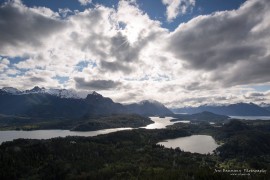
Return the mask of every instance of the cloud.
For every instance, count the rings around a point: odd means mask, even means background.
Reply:
[[[241,61],[235,64],[232,68],[227,70],[228,71],[222,70],[224,71],[218,74],[217,75],[217,70],[214,71],[212,77],[210,78],[214,81],[221,81],[225,87],[228,86],[244,85],[249,84],[255,84],[266,83],[270,81],[270,74],[268,68],[269,66],[270,68],[270,56],[268,55],[265,57],[255,57],[248,59],[244,61]],[[214,77],[214,73],[216,74]]]
[[[102,71],[118,72],[119,72],[119,71],[124,73],[125,74],[130,74],[132,71],[131,67],[122,65],[123,64],[117,61],[112,62],[102,61],[101,61],[101,66],[104,70]]]
[[[96,90],[101,90],[116,89],[122,83],[110,80],[93,80],[87,81],[83,78],[76,77],[78,78],[74,78],[74,79],[76,83],[76,87],[79,89]]]
[[[166,4],[166,12],[167,20],[170,22],[174,20],[179,14],[186,14],[188,9],[194,7],[195,5],[195,0],[162,0],[162,2],[165,6]]]
[[[201,81],[195,81],[193,82],[188,82],[184,87],[185,89],[189,91],[200,90],[205,90],[210,89],[212,88],[207,85],[209,84],[203,84],[203,81],[199,82]]]
[[[245,98],[250,92],[259,93],[251,87],[259,83],[263,84],[270,82],[269,75],[270,60],[269,8],[269,2],[265,0],[249,0],[237,10],[217,12],[212,14],[195,17],[191,21],[182,24],[172,32],[162,27],[162,23],[151,18],[139,8],[135,1],[119,1],[118,5],[112,8],[101,5],[92,6],[81,11],[61,10],[57,12],[45,7],[27,7],[19,1],[10,1],[1,5],[0,10],[1,19],[0,24],[0,57],[0,86],[12,86],[21,89],[28,89],[36,85],[43,87],[74,89],[85,92],[92,90],[96,90],[116,101],[127,103],[149,99],[154,99],[164,103],[170,107],[204,104],[246,102],[252,99]],[[177,14],[189,11],[180,8],[185,5],[181,0]],[[270,102],[270,95],[265,95],[257,98]],[[194,7],[193,1],[186,1],[191,4],[189,8]],[[68,77],[66,81],[61,81],[60,77]]]
[[[92,3],[92,0],[78,0],[81,5],[84,6],[85,6]]]
[[[64,17],[67,17],[68,13],[69,14],[73,12],[69,9],[67,8],[62,9],[62,8],[59,9],[59,13],[62,17],[66,18]]]
[[[267,93],[257,92],[249,92],[243,95],[243,96],[245,99],[255,103],[258,102],[267,101]]]
[[[222,85],[229,86],[253,83],[258,83],[269,82],[270,73],[265,68],[269,67],[270,31],[265,30],[270,27],[270,22],[267,20],[270,14],[269,11],[270,5],[268,0],[250,0],[245,3],[237,10],[219,12],[209,15],[201,16],[197,17],[186,23],[181,24],[175,31],[171,33],[167,49],[173,53],[175,57],[184,62],[184,66],[187,68],[197,70],[202,70],[208,73],[210,81],[220,81]]]
[[[10,63],[10,61],[6,58],[1,58],[0,56],[0,72],[2,72],[8,68]]]
[[[41,82],[46,82],[46,79],[41,77],[32,77],[31,76],[30,81],[34,83]]]
[[[126,36],[122,35],[121,33],[117,33],[117,35],[113,36],[111,39],[111,43],[112,45],[110,51],[112,56],[115,56],[117,60],[124,62],[130,62],[135,60],[138,59],[139,50],[138,47],[134,47],[134,49],[130,44]]]
[[[1,44],[0,49],[0,54],[6,56],[15,56],[24,54],[29,53],[30,49],[32,49],[31,51],[44,46],[44,40],[46,40],[57,32],[65,27],[64,23],[54,17],[52,11],[47,8],[29,8],[25,6],[19,1],[11,1],[0,6],[0,20],[1,18],[0,27],[0,40]]]

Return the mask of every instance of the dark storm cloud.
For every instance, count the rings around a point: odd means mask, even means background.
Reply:
[[[124,65],[120,62],[117,61],[113,62],[101,61],[101,66],[104,70],[112,72],[115,72],[120,71],[126,74],[128,74],[132,72],[132,70],[129,66],[125,65]]]
[[[265,94],[263,93],[253,92],[255,93],[250,93],[250,96],[257,97],[261,96],[265,96]]]
[[[48,37],[48,36],[64,27],[64,24],[58,20],[42,15],[21,4],[17,2],[10,1],[10,2],[3,4],[0,8],[0,40],[1,44],[0,48],[0,52],[2,55],[6,55],[7,49],[11,47],[16,49],[17,48],[30,46],[34,47],[38,47],[42,46],[42,40]]]
[[[46,82],[46,79],[41,77],[30,77],[29,80],[34,83],[42,82]]]
[[[114,72],[122,72],[125,74],[129,74],[137,67],[135,63],[139,61],[139,55],[140,53],[147,44],[152,41],[157,37],[157,33],[155,32],[154,32],[150,34],[146,37],[140,39],[132,45],[129,42],[126,36],[119,32],[114,36],[110,39],[111,48],[110,49],[109,54],[102,56],[103,59],[100,64],[103,69],[107,71]],[[109,62],[105,60],[114,57],[116,61],[110,62]]]
[[[243,96],[244,98],[253,102],[258,101],[263,101],[267,100],[267,94],[258,92],[254,92],[244,95]]]
[[[77,77],[74,79],[76,83],[76,87],[79,89],[96,90],[107,90],[115,88],[122,84],[120,82],[116,82],[111,80],[93,80],[87,81],[83,78]]]
[[[241,62],[232,69],[233,70],[227,69],[222,70],[224,71],[217,70],[213,72],[212,80],[217,81],[221,81],[223,82],[225,86],[239,85],[243,85],[252,83],[256,84],[257,83],[261,83],[270,82],[270,73],[269,69],[270,65],[270,55],[265,57],[261,58],[256,57],[256,58]]]
[[[123,93],[122,96],[117,98],[117,102],[126,102],[132,100],[134,101],[135,100],[139,97],[142,96],[142,93],[138,91],[134,92],[125,91],[128,93]]]
[[[198,82],[193,82],[187,83],[184,87],[186,90],[191,91],[195,91],[200,90],[198,91],[204,90],[208,90],[212,88],[214,88],[208,85],[206,85],[201,82],[196,81]]]
[[[210,69],[215,69],[217,66],[235,62],[249,57],[253,54],[260,54],[264,52],[261,46],[248,44],[246,41],[250,39],[250,32],[257,24],[261,22],[262,18],[259,12],[264,9],[264,3],[257,2],[252,8],[240,10],[236,13],[232,12],[225,12],[207,16],[202,16],[197,18],[198,21],[193,20],[186,24],[187,28],[179,28],[172,34],[170,46],[169,47],[178,57],[187,61],[191,67],[195,68]]]
[[[103,71],[118,72],[122,72],[128,74],[132,72],[132,70],[130,67],[130,63],[138,60],[139,53],[143,45],[137,45],[131,46],[126,36],[119,32],[112,36],[108,36],[104,30],[109,28],[108,27],[112,25],[105,22],[103,18],[109,18],[107,13],[104,9],[96,8],[97,9],[87,10],[83,13],[80,13],[70,18],[74,22],[79,22],[80,28],[87,29],[89,33],[87,35],[84,39],[80,38],[79,34],[75,32],[71,33],[72,43],[79,47],[84,51],[88,51],[96,56],[100,59],[100,65]]]
[[[115,57],[116,57],[117,60],[123,62],[131,62],[138,59],[139,52],[142,47],[142,45],[140,48],[136,46],[134,47],[131,46],[128,41],[127,37],[122,35],[121,33],[118,33],[116,36],[112,37],[111,42],[112,46],[111,47],[111,55]]]
[[[151,33],[147,36],[143,38],[139,38],[139,40],[133,44],[131,45],[128,40],[126,36],[119,32],[114,36],[111,38],[110,42],[111,46],[109,56],[106,57],[109,58],[113,57],[117,60],[114,62],[101,61],[101,66],[107,70],[111,71],[112,72],[120,71],[126,74],[127,74],[131,73],[134,69],[131,68],[131,65],[136,65],[134,63],[138,62],[140,53],[147,44],[152,41],[157,37],[157,33],[155,32]]]
[[[170,92],[174,91],[178,88],[180,87],[177,85],[170,85],[172,84],[161,87],[158,91],[158,92],[162,92],[162,93],[166,92]]]
[[[270,66],[270,60],[268,55],[270,47],[269,41],[270,33],[270,24],[267,20],[269,16],[270,1],[266,0],[249,0],[237,10],[233,11],[220,12],[210,15],[198,17],[185,24],[180,25],[171,35],[168,48],[177,58],[183,60],[188,68],[203,70],[208,72],[212,72],[212,80],[220,81],[227,85],[234,85],[255,82],[263,82],[270,81],[270,71],[268,70]]]

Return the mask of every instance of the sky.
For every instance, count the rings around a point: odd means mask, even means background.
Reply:
[[[48,88],[62,88],[75,90],[82,94],[95,91],[120,103],[129,103],[149,99],[157,100],[169,107],[199,106],[205,104],[224,104],[241,102],[270,103],[270,0],[235,0],[231,1],[219,0],[67,0],[54,1],[50,0],[0,0],[0,87],[14,87],[21,90],[30,89],[36,86]]]

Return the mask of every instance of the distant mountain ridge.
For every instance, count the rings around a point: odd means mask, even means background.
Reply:
[[[76,92],[72,90],[62,89],[46,89],[43,87],[41,88],[37,86],[33,87],[35,88],[29,90],[21,91],[15,88],[11,87],[4,87],[0,90],[3,92],[8,93],[14,95],[32,94],[48,94],[60,97],[61,98],[72,98],[77,99],[81,98]]]
[[[259,106],[269,111],[270,111],[270,104],[266,103],[262,103],[260,104],[259,105]]]
[[[74,92],[69,90],[63,89],[51,89],[39,88],[37,86],[30,90],[20,91],[15,88],[7,87],[0,89],[0,114],[12,115],[25,116],[47,118],[78,118],[88,116],[98,115],[123,114],[129,114],[133,113],[146,116],[163,115],[172,114],[172,112],[162,104],[156,101],[143,101],[137,104],[136,103],[129,105],[124,105],[115,102],[111,99],[103,96],[95,91],[89,94],[88,94],[86,98],[81,98]]]
[[[127,105],[126,106],[126,107],[128,110],[138,114],[147,115],[171,115],[174,113],[171,111],[162,104],[160,102],[153,100],[145,100],[138,103],[134,103]],[[154,113],[149,113],[149,112],[153,112]]]
[[[197,107],[188,107],[172,109],[173,112],[176,113],[184,113],[191,114],[200,113],[206,111],[221,115],[234,116],[270,116],[270,111],[269,111],[265,108],[259,106],[253,103],[239,103],[235,104],[225,105],[216,106],[212,106],[204,105]]]
[[[203,111],[203,112],[192,114],[174,114],[173,117],[177,118],[170,121],[174,121],[185,120],[196,121],[206,121],[210,122],[210,121],[212,122],[228,120],[229,118],[228,116],[215,114],[211,112]]]

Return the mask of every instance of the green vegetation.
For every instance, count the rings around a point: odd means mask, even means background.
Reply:
[[[27,117],[7,116],[0,116],[0,130],[28,130],[49,129],[62,129],[78,131],[91,131],[96,130],[114,128],[129,127],[136,128],[145,126],[154,122],[149,118],[134,114],[115,114],[110,116],[89,116],[91,117],[86,116],[82,118],[78,119],[51,119],[31,118]]]
[[[263,168],[270,168],[270,128],[270,121],[248,121],[232,120],[222,126],[210,125],[206,123],[197,124],[188,124],[178,123],[168,127],[168,128],[176,130],[177,129],[189,130],[193,134],[207,134],[213,136],[216,141],[223,145],[216,149],[216,153],[220,159],[219,167],[222,168],[226,167],[245,168],[256,168],[254,169]]]
[[[268,129],[270,124],[268,121],[263,122],[255,121],[254,123],[242,121],[232,121],[221,127],[216,127],[206,123],[196,124],[188,124],[178,123],[166,129],[153,130],[141,129],[122,131],[94,137],[76,137],[56,138],[48,140],[27,140],[21,139],[3,143],[0,147],[0,179],[184,179],[216,179],[220,180],[225,179],[268,179],[270,170],[270,161],[269,154],[270,150],[269,133]],[[184,152],[179,149],[169,149],[159,145],[156,143],[165,139],[187,136],[193,134],[207,134],[211,135],[216,139],[224,143],[217,150],[214,154],[201,154]],[[214,171],[219,170],[225,170],[236,169],[247,169],[266,170],[266,173],[250,173],[250,176],[233,176],[228,173],[218,173]]]
[[[77,131],[89,131],[103,129],[115,128],[126,127],[131,127],[133,128],[142,127],[155,122],[150,120],[150,118],[144,117],[138,115],[132,114],[134,115],[118,115],[103,117],[95,119],[91,119],[78,125],[73,128],[72,129],[72,130]]]
[[[228,120],[229,118],[228,116],[215,114],[210,112],[204,111],[204,112],[193,114],[174,114],[173,117],[176,118],[170,121],[174,121],[189,120],[195,122],[223,122]]]

